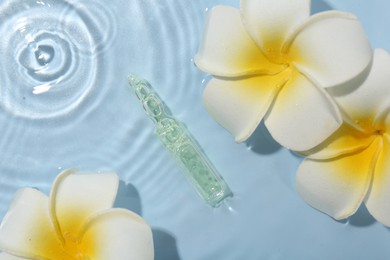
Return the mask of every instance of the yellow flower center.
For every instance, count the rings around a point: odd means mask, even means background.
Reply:
[[[45,259],[62,260],[88,260],[93,259],[96,247],[96,242],[92,238],[96,238],[95,233],[88,239],[79,236],[79,229],[74,227],[78,227],[81,219],[75,214],[70,214],[63,218],[62,220],[69,225],[70,229],[68,228],[61,232],[61,234],[53,231],[50,224],[42,220],[39,226],[36,230],[37,234],[37,241],[35,246],[32,245],[31,251],[39,251],[38,255],[45,257]]]
[[[267,57],[272,63],[290,66],[290,64],[292,60],[293,57],[287,53],[282,53],[281,50],[268,48],[265,52]]]
[[[268,44],[265,44],[264,51],[265,56],[268,60],[270,62],[274,64],[280,65],[280,71],[275,74],[279,75],[283,75],[283,86],[286,81],[292,80],[295,76],[299,74],[297,69],[292,62],[297,61],[301,58],[298,50],[296,49],[292,51],[288,49],[282,49],[282,39],[275,39],[271,42],[268,42]]]
[[[359,151],[355,154],[358,159],[355,158],[350,160],[349,163],[346,161],[345,167],[345,172],[351,172],[346,176],[350,182],[356,181],[358,183],[362,181],[362,179],[366,178],[367,171],[371,171],[372,167],[375,167],[376,159],[379,154],[383,148],[383,142],[384,134],[386,134],[385,130],[380,128],[373,128],[373,126],[368,124],[368,122],[360,122],[359,126],[364,126],[363,131],[358,134],[355,133],[354,137],[360,139],[363,147],[367,140],[371,140],[368,146],[363,150]],[[364,171],[361,170],[362,167],[367,169]]]
[[[80,242],[74,235],[69,232],[65,232],[63,235],[65,241],[63,245],[64,251],[71,256],[73,260],[90,260],[89,256],[85,255],[85,252],[82,247]]]
[[[380,126],[373,126],[372,120],[371,119],[367,119],[369,120],[355,121],[355,122],[358,126],[362,128],[363,132],[362,136],[366,136],[366,137],[370,136],[374,138],[374,140],[370,146],[374,144],[381,145],[382,141],[381,139],[385,136],[383,135],[387,133],[386,132],[384,128]],[[379,142],[375,142],[375,140],[379,140]]]
[[[285,45],[286,44],[284,39],[280,38],[274,38],[264,42],[263,49],[265,55],[270,62],[277,64],[284,65],[290,67],[292,62],[300,60],[302,58],[299,52],[299,48],[294,48],[294,50],[289,49],[289,44]]]
[[[374,134],[374,135],[381,136],[382,137],[385,133],[386,132],[382,129],[379,129],[375,131]]]

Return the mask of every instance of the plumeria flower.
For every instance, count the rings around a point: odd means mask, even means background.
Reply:
[[[0,260],[28,259],[73,260],[88,260],[153,259],[154,255],[152,235],[149,225],[139,216],[129,210],[112,208],[118,188],[118,177],[115,173],[85,174],[77,173],[73,170],[68,170],[61,173],[55,180],[49,197],[34,188],[24,188],[18,191],[0,227],[0,250],[4,252],[0,254]]]
[[[356,80],[355,84],[350,84],[338,89],[332,89],[331,93],[345,113],[345,123],[325,142],[311,151],[299,167],[297,175],[297,188],[302,197],[312,206],[328,214],[336,219],[344,219],[354,214],[363,201],[372,216],[385,225],[390,226],[390,108],[390,56],[386,51],[379,49],[375,51],[371,72],[361,85],[357,84],[360,79]]]
[[[332,11],[323,12],[310,16],[310,0],[241,0],[240,10],[227,6],[216,6],[210,11],[200,49],[195,58],[195,63],[200,69],[213,75],[205,89],[203,98],[206,109],[219,123],[234,135],[237,142],[245,141],[254,131],[262,119],[273,138],[282,145],[291,149],[301,151],[309,149],[320,143],[338,128],[342,121],[337,107],[324,89],[342,84],[359,75],[367,68],[372,58],[372,50],[359,22],[355,16],[344,12]]]

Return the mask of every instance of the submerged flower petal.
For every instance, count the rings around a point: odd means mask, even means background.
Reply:
[[[347,155],[328,160],[317,160],[305,159],[299,167],[296,178],[297,190],[306,202],[313,207],[331,216],[336,219],[343,219],[348,217],[356,212],[364,198],[369,187],[372,174],[375,166],[375,162],[380,148],[378,140],[366,149],[360,152]]]
[[[317,87],[303,75],[299,73],[294,73],[293,77],[283,88],[279,93],[271,109],[265,118],[265,125],[274,139],[282,145],[290,149],[297,151],[302,151],[309,150],[323,141],[333,133],[341,124],[341,117],[336,106],[331,99],[323,89]]]
[[[289,0],[241,0],[241,7],[242,19],[246,29],[252,37],[266,54],[280,53],[283,43],[290,32],[302,22],[310,16],[310,0],[297,0],[293,1]]]
[[[368,210],[374,218],[386,226],[390,227],[390,166],[390,136],[386,134],[383,139],[383,143],[384,142],[382,151],[378,158],[370,190],[365,200],[366,205]]]
[[[317,14],[311,17],[297,30],[296,34],[291,37],[284,47],[292,59],[292,63],[303,73],[313,81],[324,87],[329,87],[339,85],[357,77],[361,73],[369,66],[372,58],[372,50],[363,30],[361,25],[355,16],[350,14],[336,11],[330,11]]]
[[[94,216],[87,224],[83,232],[81,242],[81,248],[85,244],[94,244],[95,246],[92,251],[86,250],[86,254],[92,259],[113,259],[118,260],[137,259],[141,259],[145,260],[154,258],[152,233],[148,224],[140,217],[134,213],[121,209],[111,209]]]
[[[243,27],[240,16],[239,11],[234,8],[226,6],[216,6],[210,12],[207,20],[203,37],[203,41],[201,45],[198,53],[195,57],[195,63],[202,70],[217,76],[223,76],[228,77],[258,74],[271,74],[279,71],[283,67],[279,65],[270,63],[263,54],[256,44],[250,37]]]
[[[203,96],[204,104],[210,115],[225,128],[234,135],[237,142],[245,141],[255,130],[272,103],[279,90],[289,78],[289,74],[281,74],[276,76],[263,76],[246,78],[242,78],[234,80],[228,80],[216,78],[211,79],[205,89]]]
[[[49,203],[47,196],[34,189],[26,188],[18,191],[15,196],[13,201],[0,227],[0,248],[6,253],[22,257],[33,259],[70,259],[62,249],[60,240],[58,238],[51,221],[48,207]]]
[[[116,174],[112,173],[88,174],[82,174],[76,173],[72,170],[68,170],[63,172],[56,178],[50,195],[51,209],[53,220],[58,230],[60,236],[66,233],[70,233],[74,236],[78,233],[83,224],[89,217],[99,211],[111,208],[115,200],[118,187],[118,178]]]

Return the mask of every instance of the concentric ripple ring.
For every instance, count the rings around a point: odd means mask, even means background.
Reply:
[[[28,1],[24,0],[5,0],[0,6],[0,33],[1,37],[0,46],[0,107],[17,116],[35,119],[57,117],[69,113],[80,105],[96,86],[97,77],[102,77],[98,72],[102,62],[101,53],[106,51],[109,47],[115,34],[114,17],[107,8],[102,6],[95,1],[83,1],[49,0]]]

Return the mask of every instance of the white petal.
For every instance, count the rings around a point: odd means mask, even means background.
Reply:
[[[341,117],[336,106],[323,89],[318,88],[304,76],[296,72],[292,79],[285,85],[276,98],[272,107],[265,118],[265,124],[270,133],[277,142],[286,147],[292,150],[299,151],[305,151],[310,149],[319,144],[332,134],[341,124]]]
[[[356,77],[367,69],[372,59],[372,50],[365,34],[357,18],[349,14],[335,11],[330,11],[317,14],[313,16],[303,24],[302,28],[298,30],[296,35],[291,38],[292,42],[288,53],[296,67],[313,81],[324,87],[335,86],[346,82]]]
[[[4,253],[0,253],[0,260],[25,260],[29,258],[24,258],[11,255]]]
[[[253,40],[249,36],[243,27],[239,12],[238,10],[227,6],[216,6],[210,12],[206,24],[202,43],[199,52],[195,58],[196,65],[202,70],[217,76],[237,76],[253,74],[266,74],[273,73],[274,69],[280,70],[281,66],[271,63],[267,60]]]
[[[227,80],[215,78],[211,80],[206,87],[203,96],[204,104],[207,110],[214,118],[218,122],[230,132],[234,135],[237,142],[245,141],[255,130],[270,106],[274,98],[287,79],[285,74],[273,76],[264,76],[245,78],[234,80]]]
[[[371,188],[366,198],[365,202],[368,210],[376,220],[389,227],[390,227],[390,162],[389,160],[390,156],[390,136],[386,135],[386,136],[383,140],[384,143],[382,152],[379,157],[377,163],[372,183]]]
[[[333,159],[336,157],[348,154],[359,152],[367,148],[374,141],[376,137],[371,134],[367,134],[345,123],[343,123],[340,128],[322,143],[314,148],[308,151],[302,152],[301,154],[311,159],[318,159],[322,160]]]
[[[85,174],[76,173],[72,170],[68,170],[63,172],[56,178],[50,195],[51,213],[60,236],[65,233],[70,233],[74,235],[78,234],[81,227],[90,216],[96,214],[97,212],[111,208],[115,199],[118,187],[118,176],[114,173],[107,173]]]
[[[352,121],[367,130],[373,130],[372,128],[375,123],[384,123],[382,122],[377,122],[390,105],[390,55],[385,50],[379,49],[375,49],[372,67],[369,74],[362,83],[348,84],[335,88],[328,89],[330,94],[334,97],[335,101],[339,104]]]
[[[27,188],[19,190],[16,194],[13,201],[0,226],[0,250],[13,255],[29,258],[37,259],[60,259],[65,256],[62,250],[61,243],[57,236],[50,218],[48,206],[49,202],[47,196],[34,189]]]
[[[85,246],[84,250],[91,259],[100,260],[112,259],[119,260],[135,259],[140,260],[152,260],[154,257],[154,253],[152,233],[148,224],[139,216],[132,212],[122,209],[111,209],[96,216],[90,220],[84,231],[85,232],[82,239],[81,246]],[[87,245],[94,245],[91,247]]]
[[[275,52],[280,53],[283,44],[286,38],[294,29],[296,27],[308,18],[310,14],[310,0],[259,0],[241,0],[241,10],[243,22],[245,27],[254,40],[255,40],[265,53]]]
[[[344,156],[329,160],[315,160],[305,159],[299,167],[296,178],[297,188],[298,192],[309,205],[331,216],[336,219],[343,219],[348,217],[356,212],[364,198],[370,183],[378,147],[377,142],[367,149],[359,153],[355,153],[348,156]]]

